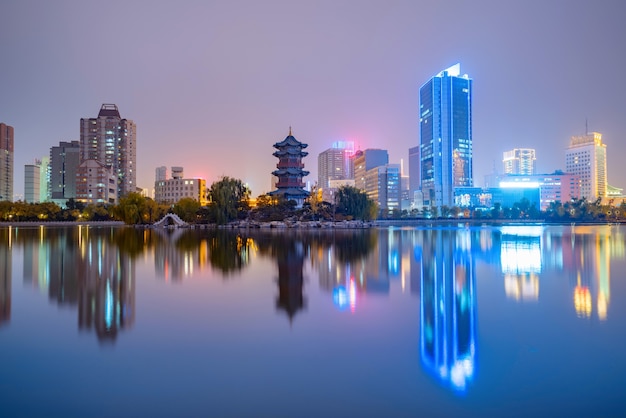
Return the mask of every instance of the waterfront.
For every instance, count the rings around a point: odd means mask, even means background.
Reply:
[[[259,417],[344,416],[622,416],[624,409],[626,326],[626,238],[624,226],[449,226],[430,228],[389,228],[336,231],[293,231],[159,230],[122,227],[0,228],[0,354],[4,365],[0,378],[0,401],[7,416],[251,416]]]

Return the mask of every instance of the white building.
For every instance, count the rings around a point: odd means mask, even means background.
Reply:
[[[567,148],[565,157],[566,172],[578,176],[580,181],[581,198],[587,198],[587,201],[594,201],[599,198],[604,198],[607,194],[607,168],[606,145],[602,143],[602,135],[596,132],[592,132],[582,136],[572,136],[569,148]]]

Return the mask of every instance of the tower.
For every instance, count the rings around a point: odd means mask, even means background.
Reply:
[[[284,198],[288,201],[295,200],[299,208],[309,195],[304,189],[303,177],[307,176],[309,172],[304,170],[303,157],[307,156],[308,152],[302,150],[309,145],[300,142],[293,136],[290,128],[288,136],[282,141],[274,144],[276,151],[272,154],[279,159],[276,170],[271,173],[278,178],[275,190],[268,193],[271,196]]]
[[[97,118],[81,118],[80,141],[80,161],[90,160],[96,160],[104,166],[110,168],[117,181],[117,194],[118,198],[136,190],[136,126],[132,120],[122,118],[117,106],[113,104],[103,104]]]
[[[566,151],[566,172],[579,176],[581,189],[580,198],[585,198],[589,201],[594,201],[599,198],[606,197],[607,189],[607,170],[606,145],[602,143],[602,134],[597,132],[592,132],[581,136],[572,136],[570,144]]]
[[[330,186],[330,180],[342,180],[354,178],[354,170],[352,157],[354,154],[354,142],[349,142],[339,141],[332,144],[332,147],[324,151],[318,155],[318,187],[325,189]]]
[[[13,172],[14,150],[14,128],[1,122],[0,125],[0,201],[13,201]]]
[[[48,188],[51,200],[57,203],[64,205],[69,198],[76,198],[76,177],[79,165],[79,150],[80,146],[78,141],[65,142],[61,141],[58,146],[55,146],[50,149],[49,170],[49,186]]]
[[[472,148],[472,80],[466,75],[460,75],[460,64],[456,64],[434,76],[421,87],[419,92],[421,185],[424,198],[424,206],[452,206],[454,202],[454,187],[473,187]]]
[[[534,175],[536,170],[536,156],[535,149],[526,149],[524,148],[520,149],[516,148],[509,151],[505,151],[503,155],[504,174],[527,175]]]

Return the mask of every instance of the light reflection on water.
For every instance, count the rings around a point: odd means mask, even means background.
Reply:
[[[55,365],[34,363],[22,350],[27,342],[54,347],[57,361],[69,367],[70,377],[56,376],[59,384],[82,389],[73,376],[84,372],[72,368],[75,345],[84,346],[84,335],[95,335],[98,344],[80,351],[88,363],[119,361],[112,369],[138,373],[126,384],[107,376],[109,369],[99,369],[101,377],[94,389],[114,384],[120,390],[109,395],[145,414],[166,416],[177,411],[192,415],[209,407],[195,389],[208,385],[224,395],[210,404],[216,415],[292,415],[274,408],[279,403],[294,406],[308,405],[300,416],[330,415],[391,416],[412,413],[479,416],[495,411],[509,416],[551,411],[613,415],[621,406],[626,362],[614,348],[625,346],[626,311],[624,302],[626,261],[624,228],[617,226],[535,226],[410,228],[334,231],[285,231],[159,230],[124,228],[0,228],[0,356],[17,360],[0,375],[0,402],[39,415],[47,403],[28,402],[20,390],[29,390],[45,400],[42,376],[54,375]],[[62,339],[50,337],[35,315],[46,315],[46,325],[66,329],[66,316],[55,315],[42,302],[74,312],[79,333],[62,332]],[[176,379],[184,403],[173,410],[163,407],[163,386]],[[69,395],[61,395],[46,416],[85,412]],[[97,390],[84,394],[83,401],[103,408],[95,416],[108,416],[109,406],[97,397]],[[166,356],[164,350],[175,341],[187,354],[181,358]],[[280,396],[271,390],[271,382],[294,381]],[[319,399],[333,399],[334,413],[326,412]],[[165,362],[170,365],[154,379],[152,368]],[[152,387],[151,395],[126,396],[141,391],[138,386]],[[189,370],[186,361],[203,364],[218,352],[220,357]],[[585,366],[565,367],[562,361],[586,361]],[[248,403],[232,402],[239,396],[253,399]],[[31,368],[28,380],[20,375],[23,368]],[[218,384],[234,380],[250,384]],[[324,370],[344,371],[337,376]],[[181,382],[180,370],[188,370]],[[207,383],[206,373],[216,378]],[[104,345],[115,351],[100,351]]]

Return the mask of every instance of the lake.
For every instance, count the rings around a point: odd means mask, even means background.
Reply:
[[[414,416],[511,417],[544,416],[609,417],[626,415],[626,227],[614,225],[582,226],[459,226],[328,230],[251,230],[137,229],[130,227],[1,227],[0,236],[0,417],[403,417]]]

